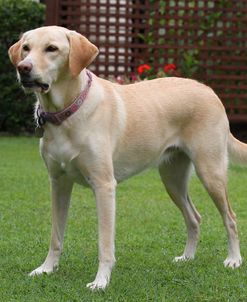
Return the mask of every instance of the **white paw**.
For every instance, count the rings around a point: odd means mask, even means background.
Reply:
[[[224,261],[224,265],[225,267],[229,267],[233,269],[240,267],[242,263],[242,260],[241,255],[240,257],[234,258],[229,257]]]
[[[87,284],[87,288],[90,288],[92,290],[104,290],[108,284],[108,280],[105,278],[97,278],[92,282]]]
[[[52,266],[41,265],[41,266],[34,270],[28,275],[32,277],[35,276],[37,276],[43,274],[50,274],[54,272],[56,269],[57,271],[57,266],[54,266],[50,267]]]
[[[110,261],[112,262],[101,262],[99,263],[99,267],[95,280],[92,282],[87,284],[87,288],[89,288],[92,290],[104,290],[107,286],[109,283],[111,275],[112,268],[114,264],[114,261]]]
[[[174,258],[173,262],[183,262],[188,261],[193,259],[195,257],[183,255],[182,256],[176,257]]]

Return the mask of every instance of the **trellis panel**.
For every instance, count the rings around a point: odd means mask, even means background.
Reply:
[[[47,24],[56,24],[77,30],[86,36],[100,48],[100,55],[90,68],[98,75],[106,77],[116,77],[120,75],[129,75],[136,72],[137,67],[143,63],[150,63],[156,71],[168,63],[174,63],[178,68],[182,76],[188,76],[188,70],[184,66],[189,65],[189,59],[196,64],[196,68],[191,76],[210,85],[222,99],[228,112],[229,116],[232,120],[247,120],[247,0],[234,1],[222,0],[196,0],[192,1],[172,0],[163,1],[143,0],[128,1],[122,0],[52,0],[47,2]]]

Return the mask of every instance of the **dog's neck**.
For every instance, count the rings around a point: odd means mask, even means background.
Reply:
[[[64,78],[59,79],[57,82],[53,83],[49,92],[45,93],[36,93],[39,102],[44,111],[51,112],[55,112],[63,110],[65,107],[69,106],[87,85],[87,77],[85,69],[78,76],[73,78],[72,77]]]

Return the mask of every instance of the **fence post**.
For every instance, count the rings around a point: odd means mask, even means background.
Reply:
[[[50,0],[46,2],[46,16],[45,25],[58,25],[59,23],[59,0]]]

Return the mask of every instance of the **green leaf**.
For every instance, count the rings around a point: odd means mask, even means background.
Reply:
[[[33,117],[33,110],[34,96],[30,95],[25,95],[17,82],[15,70],[10,61],[8,55],[8,48],[17,41],[22,33],[28,30],[44,25],[45,13],[45,6],[34,1],[22,0],[0,0],[0,46],[1,44],[0,50],[1,62],[6,62],[1,64],[0,65],[0,87],[1,91],[0,98],[0,132],[8,132],[17,134],[22,131],[28,132],[32,132],[34,128]]]

